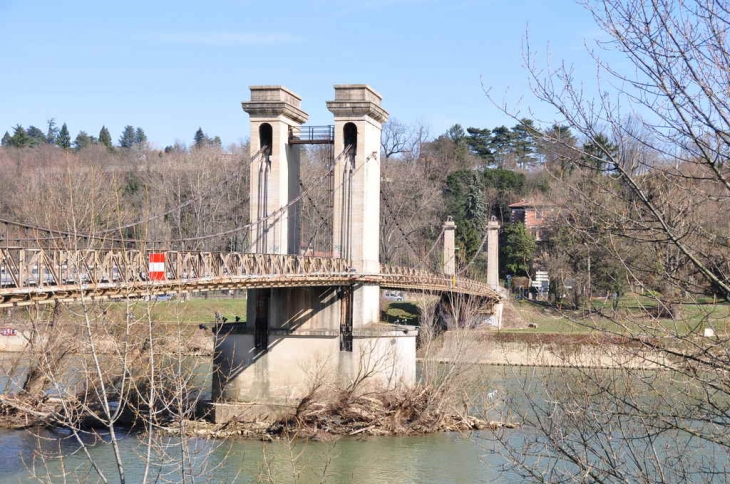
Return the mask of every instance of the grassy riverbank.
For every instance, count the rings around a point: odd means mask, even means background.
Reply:
[[[687,302],[680,305],[680,316],[676,319],[655,317],[658,305],[656,300],[641,295],[629,295],[621,298],[615,311],[609,302],[601,300],[593,300],[593,311],[583,310],[560,309],[542,302],[512,301],[513,309],[520,320],[516,326],[505,320],[506,328],[501,331],[520,333],[563,334],[585,334],[603,331],[620,334],[637,333],[644,333],[648,336],[662,336],[666,333],[685,335],[702,333],[705,328],[713,328],[717,334],[730,334],[730,303],[715,303],[711,301]],[[534,326],[528,327],[531,322]]]
[[[215,322],[215,316],[216,312],[232,323],[237,315],[245,322],[246,316],[247,301],[244,297],[214,296],[209,297],[197,297],[186,300],[175,298],[168,300],[154,300],[150,301],[134,300],[127,302],[104,302],[87,305],[87,310],[94,315],[102,315],[109,319],[123,319],[127,312],[131,313],[135,319],[146,319],[148,314],[153,322],[166,323],[180,323],[199,324]],[[10,326],[32,320],[47,321],[53,317],[54,306],[49,304],[36,307],[7,309],[0,312],[0,321]],[[62,322],[77,321],[84,311],[84,307],[80,304],[68,304],[62,306],[57,318]]]

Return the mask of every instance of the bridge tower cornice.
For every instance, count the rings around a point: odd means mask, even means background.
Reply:
[[[308,118],[308,114],[301,109],[301,97],[296,94],[284,86],[264,85],[266,86],[250,86],[251,100],[242,102],[242,107],[245,112],[248,113],[252,121],[275,120],[279,120],[287,124],[294,125],[300,125],[306,122]]]
[[[344,121],[362,120],[364,118],[370,118],[377,123],[378,127],[387,121],[389,113],[380,106],[382,100],[382,96],[369,86],[365,84],[354,84],[352,85],[334,85],[336,95],[335,100],[326,102],[328,110],[334,114],[335,118]]]

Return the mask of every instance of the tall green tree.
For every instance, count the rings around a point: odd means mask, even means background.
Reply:
[[[590,166],[593,166],[597,171],[604,172],[613,170],[613,160],[617,159],[618,149],[618,145],[610,141],[604,133],[597,133],[594,137],[583,145],[583,161]]]
[[[493,129],[490,145],[495,164],[497,168],[504,168],[513,147],[513,133],[505,126],[501,126]]]
[[[113,144],[111,136],[109,131],[106,126],[102,126],[101,130],[100,130],[98,138],[100,143],[110,150],[113,149]]]
[[[537,143],[537,150],[545,166],[553,173],[562,173],[571,172],[574,166],[573,162],[576,161],[578,150],[578,143],[569,126],[556,123],[542,132],[538,138]]]
[[[26,132],[28,136],[29,141],[27,146],[34,147],[43,144],[47,142],[46,134],[37,127],[30,125]]]
[[[509,274],[521,276],[525,276],[529,275],[530,263],[535,256],[536,246],[535,238],[527,232],[525,225],[521,223],[510,223],[505,225],[502,234],[500,245],[500,259],[501,271],[504,275]]]
[[[484,232],[484,226],[488,214],[486,205],[481,188],[479,173],[473,170],[461,170],[448,175],[445,192],[446,198],[446,210],[448,215],[452,216],[457,225],[456,238],[457,245],[460,250],[460,257],[462,261],[470,259],[475,255],[479,248]]]
[[[59,133],[59,129],[56,124],[55,118],[51,118],[47,123],[46,142],[50,144],[56,144],[56,139]]]
[[[447,138],[451,140],[453,143],[458,144],[465,142],[466,134],[463,128],[460,124],[455,124],[449,128],[446,133]]]
[[[535,137],[539,134],[538,129],[534,124],[533,120],[524,118],[512,128],[512,146],[516,161],[519,167],[525,169],[535,164],[537,160],[536,155],[537,151]]]
[[[144,131],[141,127],[137,127],[135,131],[135,139],[134,143],[138,149],[143,150],[147,149],[148,145],[148,140],[146,135]]]
[[[18,148],[23,148],[29,146],[29,138],[26,131],[21,124],[17,124],[13,129],[13,134],[8,145]]]
[[[71,148],[71,139],[69,131],[66,123],[64,123],[61,128],[59,132],[58,136],[56,140],[56,145],[62,148],[67,150]]]
[[[194,136],[194,145],[193,145],[195,149],[200,149],[204,147],[206,145],[207,141],[207,137],[203,131],[201,127],[199,127]]]
[[[95,140],[84,131],[80,131],[74,141],[74,148],[77,150],[81,150],[87,147],[92,144]]]
[[[468,135],[466,141],[472,153],[484,160],[484,166],[486,167],[494,163],[494,158],[491,144],[492,138],[492,130],[469,127],[467,130]]]
[[[9,146],[11,143],[11,137],[9,133],[9,132],[6,131],[0,142],[0,146]]]
[[[124,127],[122,134],[119,139],[119,146],[122,148],[130,149],[134,147],[136,140],[136,134],[135,129],[132,125],[128,125]]]

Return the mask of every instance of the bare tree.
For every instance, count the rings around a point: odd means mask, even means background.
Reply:
[[[571,152],[568,169],[554,173],[564,203],[560,226],[590,261],[613,261],[627,285],[638,290],[652,289],[622,309],[593,307],[595,317],[576,321],[594,330],[624,337],[650,353],[640,353],[646,365],[663,370],[647,374],[633,365],[620,365],[610,372],[580,370],[546,379],[539,397],[530,389],[522,416],[535,429],[517,446],[515,440],[503,439],[509,459],[524,476],[537,481],[569,480],[599,482],[696,482],[727,478],[728,461],[704,455],[725,455],[730,445],[727,419],[730,397],[728,337],[716,304],[703,304],[702,296],[715,296],[730,302],[730,275],[727,213],[730,201],[730,173],[727,162],[730,119],[727,88],[730,70],[730,47],[727,41],[730,12],[724,2],[705,0],[681,2],[669,0],[602,0],[582,2],[609,39],[598,46],[624,55],[630,66],[606,64],[595,50],[592,54],[599,68],[601,86],[620,86],[591,101],[569,67],[539,69],[529,46],[526,54],[535,94],[562,114],[563,120],[583,142],[582,147],[545,130],[541,141]],[[714,330],[715,336],[702,337],[705,328]],[[677,312],[683,302],[691,314]],[[637,115],[627,116],[623,110],[627,107]]]

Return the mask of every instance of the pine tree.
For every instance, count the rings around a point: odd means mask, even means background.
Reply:
[[[207,137],[204,132],[203,132],[201,127],[199,127],[194,136],[194,148],[196,149],[200,149],[204,147],[206,145],[207,141]]]
[[[514,153],[517,158],[517,162],[523,169],[535,163],[536,159],[536,147],[535,136],[539,131],[534,125],[533,120],[524,118],[519,123],[512,128],[513,146]]]
[[[9,145],[18,148],[22,148],[28,146],[29,140],[26,131],[22,126],[18,124],[13,128],[14,132],[10,140]]]
[[[505,224],[502,235],[502,241],[499,245],[500,251],[500,263],[503,268],[503,272],[518,275],[528,275],[530,268],[530,262],[534,257],[536,249],[536,242],[534,237],[527,232],[524,224],[520,223]]]
[[[139,150],[143,150],[147,149],[147,137],[142,128],[138,127],[135,132],[135,144]]]
[[[493,153],[491,148],[492,130],[488,129],[480,129],[471,127],[467,129],[468,136],[466,140],[470,150],[474,154],[478,156],[483,160],[485,165],[491,165],[494,161]]]
[[[0,142],[0,146],[9,146],[11,143],[11,137],[9,133],[9,132],[6,131]]]
[[[51,118],[51,119],[47,121],[47,125],[46,142],[50,144],[55,144],[57,136],[58,136],[59,130],[55,122],[55,118]]]
[[[126,125],[124,129],[122,134],[119,140],[119,145],[120,147],[129,149],[133,147],[136,141],[136,135],[134,127],[130,125]]]
[[[66,150],[71,148],[71,140],[69,131],[65,122],[61,128],[57,137],[56,141],[56,145]]]
[[[210,145],[215,147],[220,148],[222,147],[222,141],[220,137],[219,136],[215,136],[213,139],[209,139],[209,143]]]
[[[74,144],[74,148],[77,150],[81,150],[93,143],[92,137],[91,137],[84,131],[80,131],[75,139]]]
[[[46,135],[43,131],[36,127],[31,125],[26,132],[28,136],[29,140],[28,146],[33,147],[37,146],[41,144],[45,144],[47,140]]]
[[[512,151],[513,136],[510,130],[505,126],[502,126],[492,129],[492,137],[490,144],[496,167],[503,168],[508,156]]]
[[[610,141],[607,136],[602,133],[597,133],[594,138],[583,145],[583,158],[586,163],[594,165],[597,171],[613,171],[612,160],[618,155],[618,145]]]
[[[100,130],[98,139],[100,143],[110,150],[113,149],[113,144],[111,136],[109,130],[104,126]]]

